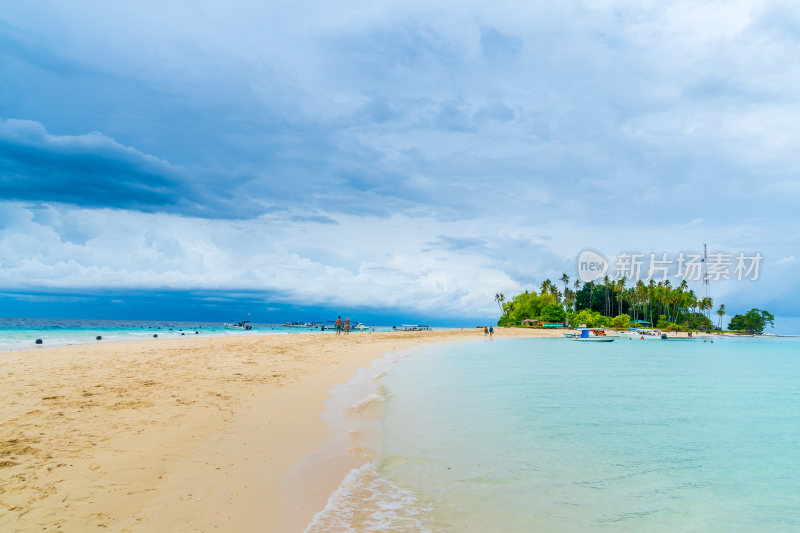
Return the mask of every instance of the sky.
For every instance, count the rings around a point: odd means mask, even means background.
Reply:
[[[711,283],[710,295],[733,313],[759,306],[800,327],[800,221],[796,207],[800,201],[800,7],[794,2],[643,1],[483,2],[263,2],[44,2],[4,2],[0,19],[0,315],[109,317],[225,320],[245,309],[264,320],[307,320],[350,311],[387,320],[425,318],[445,325],[497,318],[496,292],[512,295],[568,273],[575,280],[578,254],[587,247],[611,258],[623,251],[668,254],[703,250],[764,255],[758,280]]]

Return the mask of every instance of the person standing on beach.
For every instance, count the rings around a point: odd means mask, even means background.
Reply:
[[[493,337],[493,331],[494,333],[493,327],[489,327],[489,336],[492,337]]]
[[[489,333],[488,329],[485,325],[484,330],[484,335],[488,335]]]
[[[335,324],[337,335],[340,335],[342,331],[342,321],[340,316],[339,316],[336,321]]]
[[[350,322],[349,317],[346,317],[344,324],[345,332],[346,335],[349,335],[350,327]]]

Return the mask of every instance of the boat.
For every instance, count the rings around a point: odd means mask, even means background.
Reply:
[[[569,332],[570,333],[563,333],[564,337],[572,339],[577,337],[578,334]]]
[[[249,320],[242,321],[234,322],[224,324],[224,329],[245,330],[252,330],[252,326]]]
[[[615,337],[608,336],[603,328],[578,328],[579,335],[577,335],[571,340],[585,342],[614,342]]]
[[[431,329],[429,325],[414,325],[404,324],[399,327],[395,326],[391,329],[398,331],[428,331]]]
[[[622,333],[623,336],[628,336],[632,339],[645,340],[658,340],[662,338],[662,334],[661,330],[653,329],[632,329]]]

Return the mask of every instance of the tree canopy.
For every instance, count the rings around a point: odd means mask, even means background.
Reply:
[[[757,333],[763,333],[767,326],[771,327],[774,326],[774,316],[767,311],[754,308],[743,315],[738,314],[733,317],[728,326],[728,329],[734,331],[745,331],[752,334]]]

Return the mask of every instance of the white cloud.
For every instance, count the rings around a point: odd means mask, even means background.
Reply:
[[[244,221],[214,220],[116,210],[33,206],[0,202],[0,287],[7,289],[131,289],[276,291],[289,303],[332,304],[418,310],[468,316],[494,313],[494,292],[510,294],[538,286],[545,277],[555,280],[564,272],[574,278],[576,253],[590,245],[610,257],[622,251],[659,252],[701,251],[701,234],[716,234],[719,240],[710,242],[710,250],[749,251],[738,227],[716,228],[698,220],[659,227],[631,227],[622,236],[614,225],[587,227],[559,221],[533,226],[506,214],[464,222],[405,216],[379,217],[331,214],[337,225],[298,221],[293,211]],[[765,289],[783,283],[766,269],[759,284]],[[734,294],[742,287],[731,283],[717,288],[715,297]],[[769,258],[780,242],[761,242],[760,250]],[[689,228],[697,237],[688,238],[680,229]],[[778,266],[797,260],[791,256],[777,262]],[[556,238],[541,240],[540,232]]]

